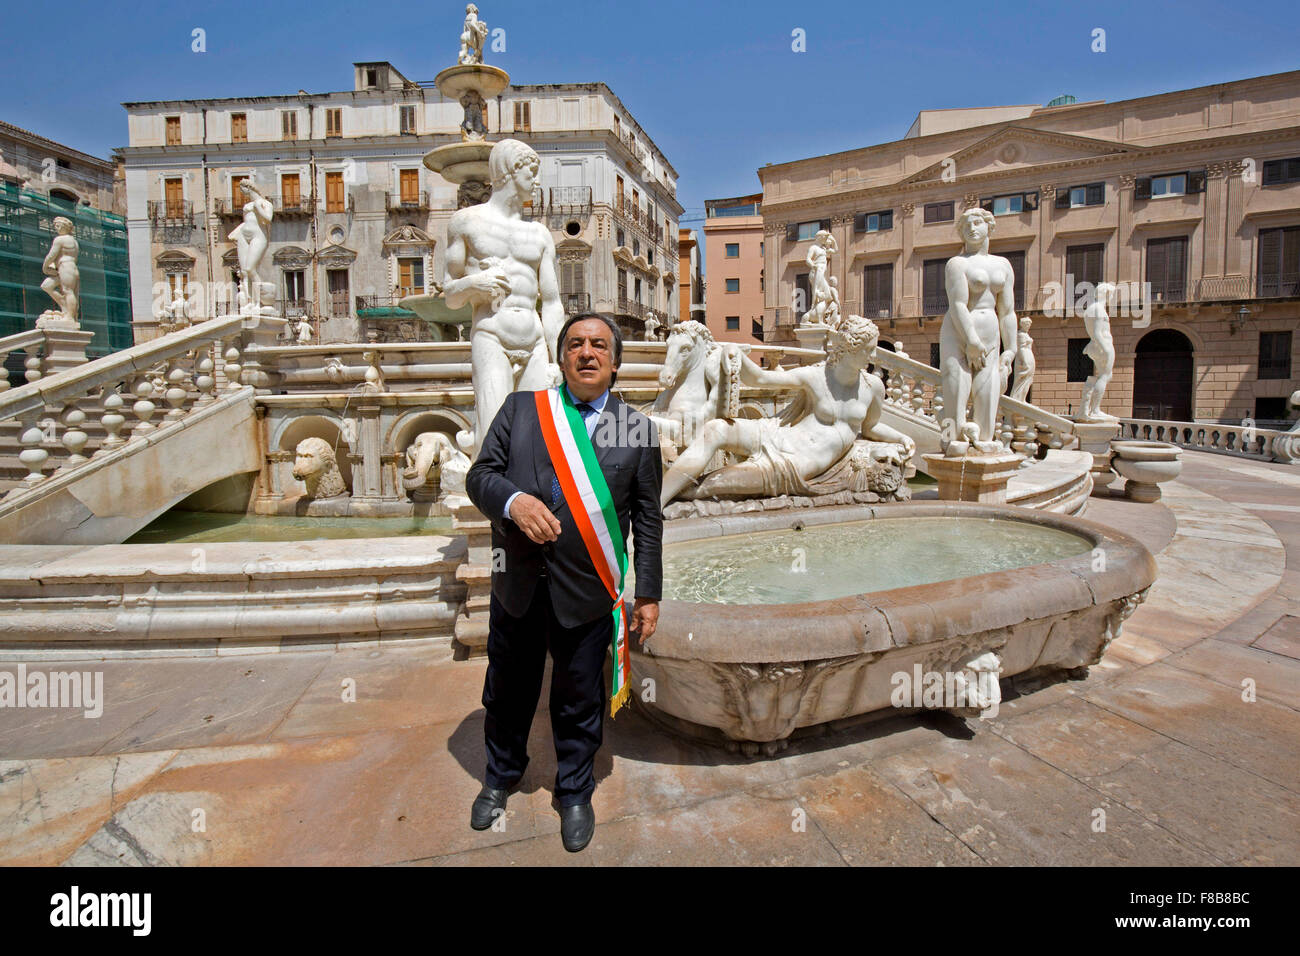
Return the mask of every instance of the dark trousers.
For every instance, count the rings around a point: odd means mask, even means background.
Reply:
[[[569,629],[557,623],[552,606],[548,576],[540,577],[531,604],[523,617],[511,617],[493,595],[490,604],[488,662],[482,701],[486,710],[485,733],[487,756],[486,785],[507,790],[521,778],[528,762],[527,740],[541,690],[548,647],[553,661],[549,707],[557,764],[555,795],[561,807],[589,802],[595,789],[594,758],[603,738],[603,719],[607,696],[603,673],[604,661],[612,640],[612,614]]]

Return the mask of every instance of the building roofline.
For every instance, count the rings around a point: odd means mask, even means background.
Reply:
[[[1055,115],[1058,109],[1042,107],[1037,113],[1014,121],[1006,120],[913,137],[903,137],[881,143],[765,165],[756,170],[762,183],[765,172],[781,169],[813,160],[867,153],[896,147],[902,144],[912,144],[1004,125],[1022,125],[1031,124],[1045,115]],[[1293,79],[1300,83],[1300,70],[1244,78],[1109,102],[1103,100],[1063,105],[1073,111],[1082,112],[1131,106],[1141,103],[1205,91],[1234,89],[1246,84],[1285,79]]]
[[[82,162],[102,167],[106,172],[112,172],[113,168],[112,161],[97,157],[4,121],[0,120],[0,132],[5,133],[30,140],[38,144],[45,144],[59,151],[66,153]]]
[[[726,203],[744,204],[748,202],[759,203],[761,204],[763,200],[763,192],[733,197],[703,200],[707,209],[711,205]]]

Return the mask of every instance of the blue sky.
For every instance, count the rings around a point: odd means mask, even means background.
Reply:
[[[1114,100],[1296,69],[1300,18],[1293,1],[1201,2],[984,3],[730,2],[659,0],[649,3],[483,1],[480,13],[490,27],[505,27],[507,50],[487,57],[521,83],[605,81],[655,140],[679,172],[679,201],[700,217],[704,199],[756,192],[758,166],[900,138],[919,109],[1045,102],[1058,95]],[[464,2],[348,2],[341,0],[200,3],[146,2],[14,4],[7,10],[0,52],[6,65],[0,118],[90,153],[106,156],[127,137],[123,101],[350,90],[352,61],[389,60],[411,79],[426,80],[454,61]],[[191,52],[191,30],[207,30],[207,53]],[[1091,52],[1092,30],[1105,29],[1106,53]],[[807,52],[793,53],[791,32],[806,30]]]

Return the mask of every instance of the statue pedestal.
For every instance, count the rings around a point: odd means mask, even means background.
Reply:
[[[47,377],[69,369],[81,366],[86,362],[86,348],[93,338],[93,332],[81,330],[78,323],[57,313],[46,313],[37,322],[37,326],[45,335],[44,375]],[[51,320],[46,316],[55,316]]]
[[[826,338],[830,327],[822,325],[798,325],[794,330],[795,335],[799,342],[801,347],[820,351],[824,350]]]
[[[1108,485],[1117,477],[1112,468],[1113,451],[1110,443],[1119,436],[1120,428],[1119,420],[1107,420],[1091,421],[1074,417],[1075,426],[1074,432],[1078,439],[1080,450],[1093,455],[1093,466],[1091,470],[1093,480],[1093,494],[1104,496],[1109,494]]]
[[[452,528],[454,533],[465,534],[467,541],[467,560],[456,569],[456,579],[465,583],[467,589],[463,613],[457,617],[454,629],[457,658],[465,658],[485,655],[488,641],[492,566],[492,523],[463,495],[450,495],[445,502],[453,517]]]
[[[999,454],[954,457],[932,454],[922,456],[929,472],[938,481],[938,495],[941,500],[971,502],[986,504],[1006,504],[1007,485],[1011,477],[1016,474],[1024,457],[1013,452],[1004,452]]]

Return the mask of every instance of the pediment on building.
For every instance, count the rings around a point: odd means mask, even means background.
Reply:
[[[356,252],[340,245],[331,244],[322,249],[318,256],[318,260],[325,268],[346,268],[352,265],[357,256]]]
[[[1005,128],[956,152],[950,157],[930,165],[902,180],[903,185],[944,181],[944,176],[950,169],[949,182],[954,174],[960,180],[985,174],[1003,173],[1020,168],[1029,168],[1143,151],[1139,147],[1087,137],[1013,126]]]
[[[382,244],[384,248],[397,247],[406,249],[421,248],[432,248],[435,240],[428,234],[414,225],[407,224],[398,227],[384,237]]]
[[[588,243],[572,238],[567,238],[556,245],[556,256],[558,261],[585,261],[591,257],[592,248]]]
[[[614,258],[624,261],[630,264],[634,261],[630,247],[626,246],[616,246],[613,251]]]
[[[178,274],[191,272],[196,261],[193,257],[176,250],[167,250],[158,255],[155,260],[156,266],[166,274]]]
[[[301,270],[307,268],[310,263],[310,254],[302,248],[294,246],[287,246],[279,249],[272,256],[274,264],[281,269],[292,270]]]

